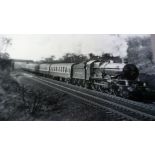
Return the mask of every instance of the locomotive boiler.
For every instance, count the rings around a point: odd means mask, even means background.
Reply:
[[[114,61],[109,61],[107,62],[94,62],[94,68],[93,66],[94,72],[94,76],[101,78],[102,75],[102,77],[107,76],[111,77],[109,78],[122,79],[131,80],[135,80],[137,79],[139,75],[139,71],[137,67],[133,64],[117,63],[112,62]]]

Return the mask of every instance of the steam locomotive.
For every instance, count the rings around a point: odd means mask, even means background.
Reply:
[[[62,81],[83,87],[114,95],[119,96],[126,98],[134,98],[132,97],[136,95],[134,94],[139,94],[146,89],[146,84],[143,82],[139,80],[139,71],[137,67],[133,64],[119,63],[115,63],[112,61],[104,61],[104,62],[97,60],[89,60],[91,61],[86,61],[81,63],[75,64],[77,63],[68,63],[46,64],[42,64],[30,63],[23,66],[21,67],[26,71],[27,71],[42,75],[42,76],[46,76],[56,80]]]

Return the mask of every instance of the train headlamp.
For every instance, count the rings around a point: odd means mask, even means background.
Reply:
[[[146,83],[143,83],[143,86],[146,87]]]
[[[134,89],[132,87],[128,87],[128,89],[131,93]]]

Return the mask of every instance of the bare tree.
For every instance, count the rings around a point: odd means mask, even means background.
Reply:
[[[0,58],[3,59],[9,59],[9,55],[6,51],[8,47],[8,46],[12,45],[12,40],[11,39],[6,37],[2,37],[0,40]]]
[[[63,57],[58,60],[59,62],[70,63],[79,63],[83,61],[86,61],[87,59],[87,57],[85,55],[81,54],[70,53],[66,53]]]

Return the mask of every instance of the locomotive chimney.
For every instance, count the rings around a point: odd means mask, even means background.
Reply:
[[[155,34],[151,34],[151,41],[152,47],[153,57],[153,61],[155,64]]]

